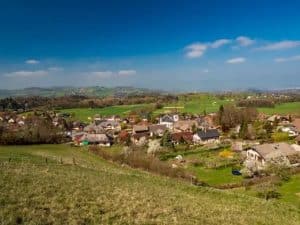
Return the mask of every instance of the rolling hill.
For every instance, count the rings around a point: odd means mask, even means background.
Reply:
[[[83,149],[70,147],[65,145],[41,145],[37,146],[0,146],[0,218],[1,224],[206,224],[210,225],[225,224],[249,225],[256,224],[286,224],[295,225],[300,223],[300,209],[284,203],[263,200],[253,197],[227,191],[223,191],[202,187],[197,187],[183,182],[112,164],[101,159]]]

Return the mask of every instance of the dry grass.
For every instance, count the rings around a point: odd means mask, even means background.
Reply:
[[[27,157],[34,156],[31,161],[22,162],[13,160],[9,163],[5,161],[0,163],[0,224],[14,224],[18,223],[29,224],[212,224],[236,224],[240,225],[255,224],[284,224],[288,221],[289,225],[299,224],[300,218],[300,210],[288,205],[271,201],[266,201],[251,197],[232,193],[228,191],[219,191],[207,188],[193,186],[171,179],[127,168],[123,168],[94,158],[92,154],[75,149],[71,158],[81,156],[83,160],[74,165],[67,165],[52,161],[46,163],[32,152],[27,151]],[[55,155],[60,159],[60,150]],[[66,158],[68,150],[62,153]],[[21,149],[17,154],[23,154]],[[45,155],[49,154],[45,149]],[[13,157],[18,155],[14,152]],[[2,150],[0,145],[0,154]]]

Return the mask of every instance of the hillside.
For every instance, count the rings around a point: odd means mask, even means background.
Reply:
[[[239,224],[285,224],[288,220],[290,225],[300,224],[300,210],[294,207],[283,203],[261,200],[253,197],[236,194],[226,191],[219,191],[201,187],[197,187],[181,182],[135,170],[111,164],[96,157],[83,149],[73,148],[63,145],[43,145],[39,146],[30,146],[8,147],[0,146],[0,177],[1,181],[0,190],[0,218],[1,224],[111,224]]]
[[[80,95],[96,97],[117,96],[125,96],[135,94],[151,93],[162,92],[160,91],[140,88],[128,87],[111,87],[113,88],[96,86],[94,87],[56,87],[48,88],[32,87],[23,89],[9,90],[0,90],[0,98],[23,96],[21,97],[30,96],[56,97],[60,96]]]

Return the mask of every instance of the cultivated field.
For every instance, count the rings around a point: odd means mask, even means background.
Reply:
[[[186,183],[136,170],[108,163],[89,153],[85,149],[69,147],[65,145],[41,145],[37,146],[0,147],[0,218],[1,224],[135,224],[238,224],[242,225],[253,224],[283,224],[298,225],[300,220],[300,209],[294,206],[276,201],[268,201],[227,191],[222,191],[201,187],[196,187]]]

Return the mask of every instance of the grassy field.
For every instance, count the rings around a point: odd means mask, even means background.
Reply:
[[[278,105],[277,105],[273,108],[258,108],[258,111],[269,115],[276,114],[284,114],[282,115],[291,114],[300,115],[300,102],[294,102],[290,103],[286,103]]]
[[[282,197],[280,198],[284,201],[292,203],[296,205],[300,208],[300,174],[299,174],[292,176],[290,180],[282,185],[283,186],[280,186],[278,190]]]
[[[81,121],[88,121],[88,117],[92,117],[96,114],[98,114],[102,116],[119,115],[121,116],[129,113],[132,111],[139,109],[144,107],[146,105],[141,104],[139,105],[127,105],[113,106],[101,108],[81,108],[65,109],[61,111],[64,112],[74,114],[74,118]]]
[[[232,167],[236,168],[240,165],[235,165],[235,159],[223,158],[218,154],[225,149],[222,148],[214,150],[209,150],[206,148],[200,147],[195,149],[187,151],[177,152],[169,154],[168,160],[173,160],[178,155],[182,155],[186,161],[186,165],[187,169],[191,171],[196,175],[198,179],[210,185],[215,186],[230,184],[242,183],[243,180],[242,176],[236,176],[232,175]],[[198,165],[194,165],[192,162],[197,162]]]
[[[214,112],[218,111],[220,105],[225,104],[233,103],[235,102],[231,100],[233,99],[221,100],[212,95],[193,95],[187,97],[181,96],[179,97],[179,101],[173,104],[167,105],[165,105],[165,108],[156,111],[156,113],[163,113],[168,112],[172,110],[172,107],[176,108],[177,107],[178,112],[195,113],[199,114],[200,112],[201,114],[205,111],[208,113]]]
[[[291,205],[274,201],[266,201],[249,196],[201,187],[197,187],[171,179],[153,175],[145,172],[111,164],[100,159],[80,148],[73,148],[63,145],[42,145],[38,146],[0,147],[0,224],[7,224],[209,224],[237,224],[241,225],[254,224],[286,224],[287,220],[290,225],[300,224],[300,210]]]

